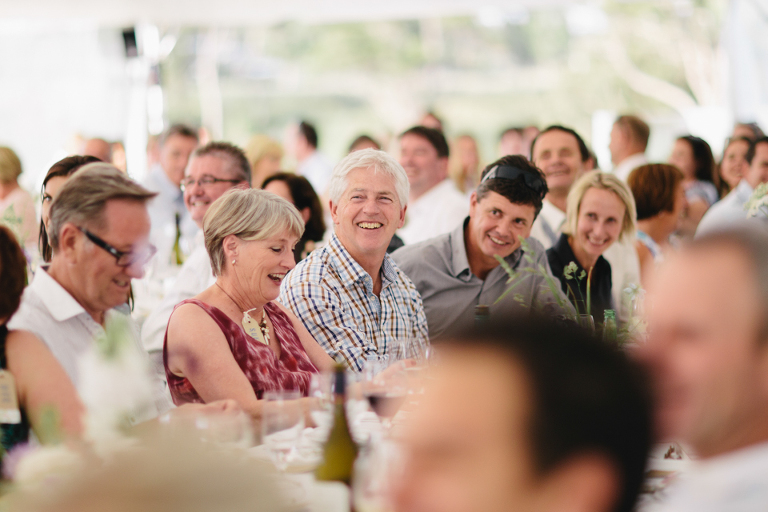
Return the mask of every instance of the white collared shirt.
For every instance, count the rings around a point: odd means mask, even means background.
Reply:
[[[155,274],[162,274],[164,270],[173,265],[171,261],[176,235],[176,214],[179,213],[181,234],[180,247],[185,255],[190,254],[194,245],[194,240],[199,229],[192,219],[184,204],[182,191],[167,176],[161,166],[157,164],[151,168],[143,185],[149,190],[159,194],[148,203],[147,208],[151,222],[150,242],[157,248],[157,253],[153,258],[151,265]]]
[[[409,202],[406,212],[406,223],[397,233],[406,244],[411,244],[423,241],[451,231],[463,222],[469,211],[469,201],[458,190],[450,179],[445,179],[417,199]]]
[[[85,354],[95,350],[95,339],[104,333],[104,328],[91,317],[69,292],[47,273],[46,269],[39,267],[31,283],[24,291],[19,309],[8,323],[8,328],[29,331],[43,341],[61,365],[80,393],[80,361]],[[145,356],[138,337],[138,330],[128,314],[118,308],[113,308],[105,313],[107,321],[115,315],[120,315],[126,317],[137,350]],[[163,412],[169,408],[162,382],[154,382],[155,390],[155,401],[159,412]]]
[[[333,165],[327,160],[328,159],[316,150],[310,156],[300,163],[297,167],[297,174],[305,177],[311,184],[318,196],[322,196],[325,192],[328,186],[333,170]],[[253,184],[258,188],[262,184]]]
[[[548,249],[556,243],[562,232],[562,228],[566,220],[566,214],[552,203],[545,198],[542,202],[542,209],[533,224],[529,237],[538,240],[544,247],[544,249]]]
[[[635,247],[635,236],[623,241],[616,241],[606,250],[603,256],[611,265],[612,284],[612,296],[619,320],[625,320],[630,312],[623,310],[623,291],[630,285],[640,286],[640,269],[639,260]],[[545,248],[550,248],[559,237],[566,220],[566,214],[546,199],[544,199],[542,209],[532,228],[530,236],[543,244]],[[554,241],[548,232],[548,228],[553,231]]]
[[[736,187],[724,198],[710,207],[702,218],[697,228],[695,237],[699,237],[704,233],[724,228],[739,223],[744,223],[747,218],[747,212],[744,208],[744,206],[750,198],[754,190],[743,178]]]
[[[765,512],[768,508],[768,443],[764,442],[716,457],[694,462],[668,490],[661,503],[654,503],[642,508],[643,512]]]
[[[615,167],[613,171],[614,174],[625,182],[632,171],[636,168],[649,163],[644,153],[637,153],[626,158]]]
[[[149,353],[162,351],[168,322],[175,306],[182,301],[194,297],[215,283],[216,279],[213,275],[209,256],[204,244],[199,244],[184,263],[179,272],[172,287],[163,298],[159,307],[154,308],[143,324],[141,330],[141,339],[144,347]]]

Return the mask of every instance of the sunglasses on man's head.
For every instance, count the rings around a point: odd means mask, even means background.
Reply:
[[[488,173],[482,178],[482,182],[492,179],[502,179],[515,180],[522,176],[526,186],[538,194],[543,194],[547,189],[545,180],[540,175],[529,170],[521,169],[517,167],[505,165],[497,165],[490,169]]]

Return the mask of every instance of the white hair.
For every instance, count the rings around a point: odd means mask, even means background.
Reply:
[[[374,173],[383,172],[393,178],[397,195],[400,203],[401,208],[407,205],[410,188],[407,175],[402,166],[390,155],[383,151],[370,148],[352,152],[339,162],[334,169],[328,189],[328,195],[334,204],[338,204],[342,195],[348,186],[348,174],[355,169],[372,169]]]

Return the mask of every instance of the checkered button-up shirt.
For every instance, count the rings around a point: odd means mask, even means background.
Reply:
[[[378,296],[373,293],[373,279],[352,257],[334,234],[328,245],[313,252],[290,272],[283,283],[279,301],[297,316],[315,339],[337,362],[345,364],[355,371],[362,371],[368,353],[387,354],[395,341],[407,342],[408,354],[422,353],[429,343],[426,317],[420,296],[413,283],[396,265],[387,254],[381,268],[382,288]]]

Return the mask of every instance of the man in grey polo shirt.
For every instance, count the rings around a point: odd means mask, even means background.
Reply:
[[[521,238],[527,238],[535,219],[542,207],[542,201],[548,190],[543,174],[523,157],[516,155],[504,157],[488,166],[483,172],[481,183],[470,199],[470,216],[451,232],[423,242],[401,248],[392,255],[400,269],[413,281],[422,297],[431,338],[438,337],[456,327],[472,320],[476,305],[488,305],[492,315],[508,313],[520,308],[536,308],[555,315],[571,311],[570,303],[560,290],[556,280],[554,288],[547,284],[551,273],[543,247],[534,239],[527,239],[527,250],[522,247]],[[508,275],[495,257],[499,255],[516,273],[515,279],[508,285]],[[514,290],[497,302],[510,285]]]

